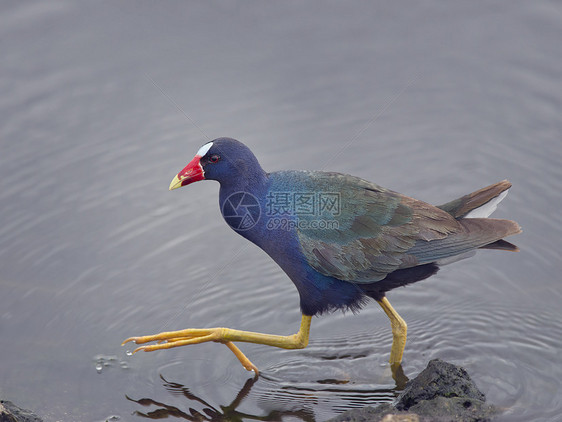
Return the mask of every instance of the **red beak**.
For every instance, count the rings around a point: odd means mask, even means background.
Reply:
[[[176,175],[172,181],[170,185],[169,190],[173,190],[186,185],[199,181],[204,180],[204,172],[200,162],[201,155],[196,155],[187,165],[187,166]]]

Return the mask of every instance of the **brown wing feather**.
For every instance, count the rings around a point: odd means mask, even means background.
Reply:
[[[339,227],[332,232],[309,230],[299,230],[298,234],[304,255],[311,266],[323,274],[344,280],[359,282],[371,282],[383,279],[389,273],[401,268],[411,267],[419,264],[417,258],[408,252],[419,241],[434,241],[462,231],[462,226],[448,213],[429,204],[381,188],[369,189],[363,180],[361,184],[341,190],[342,213],[338,218]]]
[[[444,210],[424,202],[388,190],[359,178],[333,173],[314,173],[315,180],[321,188],[327,186],[338,191],[341,196],[341,214],[326,216],[338,222],[338,227],[330,230],[298,229],[298,235],[303,254],[311,266],[324,275],[358,283],[370,283],[383,279],[390,273],[399,269],[408,268],[450,257],[493,243],[506,236],[517,233],[521,230],[516,223],[506,220],[480,219],[459,219],[455,218],[485,203],[509,187],[509,182],[501,182],[442,206]]]

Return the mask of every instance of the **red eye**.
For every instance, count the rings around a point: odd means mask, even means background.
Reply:
[[[220,156],[218,154],[214,154],[209,157],[209,161],[212,163],[215,163],[219,161],[220,160]]]

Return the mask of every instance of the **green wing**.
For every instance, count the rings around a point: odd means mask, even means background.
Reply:
[[[361,283],[369,283],[383,279],[387,274],[398,269],[411,267],[446,257],[454,256],[477,247],[472,240],[463,224],[446,212],[427,203],[410,198],[361,179],[337,173],[310,172],[306,188],[320,194],[325,193],[339,196],[339,207],[323,207],[319,196],[317,211],[314,215],[299,215],[298,237],[304,254],[309,264],[322,274],[340,279]],[[490,243],[488,238],[478,240]]]

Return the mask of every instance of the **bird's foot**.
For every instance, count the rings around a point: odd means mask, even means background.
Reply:
[[[129,342],[133,342],[136,344],[141,344],[153,342],[158,343],[139,347],[132,352],[135,353],[142,350],[147,352],[178,347],[191,344],[197,344],[212,341],[220,341],[222,328],[210,328],[208,329],[189,329],[167,332],[162,332],[158,334],[145,336],[131,337],[125,340],[122,344],[123,345]]]
[[[276,347],[288,349],[303,349],[308,343],[311,320],[312,316],[304,315],[303,314],[299,331],[295,334],[287,336],[283,336],[236,330],[227,328],[217,328],[189,329],[167,332],[163,332],[155,335],[131,337],[124,341],[122,345],[131,342],[138,344],[155,342],[157,343],[138,347],[133,352],[143,351],[147,352],[213,341],[225,344],[236,356],[245,369],[259,373],[257,368],[238,348],[233,342],[243,342],[266,345]]]
[[[129,342],[133,342],[137,344],[156,342],[156,344],[147,345],[138,347],[132,352],[133,354],[139,351],[149,352],[154,351],[213,341],[225,344],[235,355],[246,370],[252,371],[259,376],[259,370],[243,353],[236,345],[230,341],[225,339],[225,328],[209,328],[207,329],[190,329],[168,332],[163,332],[158,334],[145,336],[131,337],[125,340],[121,345],[124,345]]]

